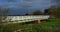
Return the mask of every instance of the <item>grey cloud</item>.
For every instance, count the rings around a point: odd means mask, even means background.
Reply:
[[[16,0],[6,0],[9,2],[16,2]]]
[[[34,1],[32,0],[24,0],[27,1]]]
[[[14,8],[14,9],[33,9],[34,6],[36,6],[38,4],[37,8],[39,5],[43,7],[47,7],[54,4],[54,3],[53,4],[51,3],[51,0],[22,0],[22,2],[18,2],[18,3],[16,2],[16,3],[14,2],[14,3],[12,2],[12,3],[10,3],[10,4],[8,3],[9,5],[7,6],[7,5],[5,5],[6,6],[6,8]],[[12,6],[12,3],[14,4],[15,3],[15,6]],[[41,8],[41,7],[40,7]]]
[[[56,5],[60,5],[60,0],[51,0],[52,5],[55,4]]]

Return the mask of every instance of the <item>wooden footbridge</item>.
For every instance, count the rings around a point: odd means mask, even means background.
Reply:
[[[42,20],[47,19],[51,16],[47,15],[37,15],[33,16],[8,16],[5,21],[9,22],[18,23],[29,22],[33,21],[38,20],[39,23],[41,19]]]

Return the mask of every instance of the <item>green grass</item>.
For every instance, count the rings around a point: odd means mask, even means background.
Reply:
[[[60,19],[49,19],[49,21],[48,22],[44,21],[40,24],[36,24],[38,25],[34,24],[36,27],[34,28],[38,27],[37,28],[36,30],[41,30],[38,32],[60,32]],[[39,29],[39,28],[40,28],[41,29]]]
[[[54,19],[50,19],[47,21],[43,21],[39,24],[27,24],[21,25],[21,23],[12,24],[14,23],[11,24],[5,25],[4,25],[0,28],[2,28],[2,32],[13,32],[19,29],[23,29],[19,32],[60,32],[60,19],[58,18]],[[1,32],[1,29],[0,31]]]

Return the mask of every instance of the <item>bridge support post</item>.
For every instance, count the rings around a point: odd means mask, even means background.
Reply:
[[[35,20],[34,23],[37,24],[41,23],[40,20]]]

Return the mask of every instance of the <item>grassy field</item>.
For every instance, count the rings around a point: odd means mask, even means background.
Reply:
[[[48,21],[43,21],[39,24],[23,24],[19,23],[13,24],[13,23],[6,25],[0,26],[0,32],[17,32],[21,31],[19,32],[60,32],[60,19],[58,18],[56,19],[48,19]],[[18,30],[19,30],[19,31],[18,31]]]

